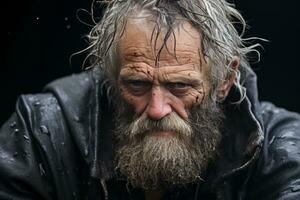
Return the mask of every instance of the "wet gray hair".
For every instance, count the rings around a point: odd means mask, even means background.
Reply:
[[[125,28],[127,19],[137,11],[146,10],[155,16],[157,21],[156,29],[154,39],[158,37],[156,33],[160,33],[164,27],[164,42],[171,36],[174,35],[173,29],[175,25],[175,20],[179,17],[191,23],[201,34],[202,40],[201,49],[202,53],[210,65],[212,90],[216,88],[220,81],[225,79],[232,72],[236,73],[236,79],[234,84],[241,94],[241,101],[245,96],[245,88],[242,86],[240,78],[240,71],[233,71],[229,63],[235,56],[239,58],[241,62],[241,67],[249,67],[247,59],[247,54],[251,52],[259,52],[255,49],[259,44],[248,45],[249,39],[242,38],[246,28],[246,22],[233,4],[229,3],[225,0],[109,0],[105,11],[101,20],[93,27],[88,36],[90,44],[88,48],[89,52],[87,59],[91,66],[98,66],[105,75],[112,81],[117,81],[119,70],[118,60],[116,56],[117,49],[117,44]],[[241,31],[240,35],[235,26],[236,22],[241,25]],[[159,59],[159,50],[156,58]],[[160,49],[164,48],[165,43]]]

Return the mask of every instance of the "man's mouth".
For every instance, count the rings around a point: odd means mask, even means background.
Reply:
[[[152,136],[161,137],[165,137],[174,136],[175,134],[175,132],[171,131],[157,131],[153,132],[150,132],[151,137]]]

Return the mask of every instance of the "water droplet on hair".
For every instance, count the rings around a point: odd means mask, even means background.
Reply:
[[[65,17],[64,20],[67,21],[68,21],[68,17]]]
[[[72,28],[71,27],[71,25],[69,24],[65,27],[68,29]]]
[[[29,137],[27,135],[23,135],[23,136],[25,140],[29,140]]]
[[[19,129],[16,128],[15,130],[14,128],[14,132],[17,133],[19,132]]]
[[[15,157],[19,156],[18,155],[18,152],[16,152],[12,155]]]
[[[41,133],[48,135],[50,134],[50,133],[48,129],[45,125],[42,125],[41,127],[40,125],[40,129]]]
[[[40,20],[40,17],[37,16],[36,19],[37,21]]]

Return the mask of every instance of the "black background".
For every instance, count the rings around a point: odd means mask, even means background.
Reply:
[[[79,9],[90,10],[91,0],[30,0],[24,1],[18,0],[8,2],[1,6],[1,22],[0,87],[0,124],[6,120],[14,110],[14,106],[17,98],[21,94],[40,92],[47,83],[59,77],[80,71],[84,55],[76,56],[69,62],[70,55],[86,47],[86,43],[83,37],[91,28],[79,21],[77,16],[89,23],[88,13]],[[295,111],[300,112],[299,96],[300,86],[299,66],[298,62],[299,58],[300,34],[299,10],[297,0],[235,0],[236,6],[241,12],[250,26],[246,36],[256,36],[271,40],[267,43],[263,43],[264,49],[261,49],[261,62],[252,65],[258,75],[259,96],[261,100],[269,100],[279,106]]]

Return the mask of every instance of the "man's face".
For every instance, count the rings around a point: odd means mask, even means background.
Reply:
[[[201,40],[200,33],[187,22],[183,22],[174,29],[174,34],[169,37],[159,56],[159,62],[156,64],[156,55],[163,43],[164,34],[159,34],[157,40],[155,39],[157,31],[152,17],[140,17],[128,19],[124,33],[119,42],[118,51],[121,66],[118,81],[118,86],[120,93],[121,101],[119,105],[124,108],[119,111],[116,124],[116,134],[119,141],[119,146],[117,152],[117,167],[127,178],[132,185],[148,189],[153,189],[163,186],[175,184],[183,184],[195,181],[206,167],[209,161],[215,156],[216,148],[220,140],[219,127],[221,115],[215,103],[209,101],[209,69],[201,53]]]
[[[175,29],[175,35],[168,38],[167,45],[162,50],[159,59],[158,67],[155,64],[155,60],[158,49],[163,45],[163,34],[160,34],[158,38],[155,51],[154,52],[155,38],[151,43],[151,38],[155,25],[149,18],[129,19],[125,32],[119,44],[119,53],[121,61],[121,68],[119,76],[119,86],[122,97],[126,103],[132,106],[137,115],[145,114],[150,118],[154,120],[159,120],[172,112],[177,113],[182,119],[188,120],[188,115],[187,110],[196,105],[201,103],[203,99],[208,93],[209,89],[208,76],[208,68],[201,54],[200,46],[201,42],[200,33],[187,22],[184,22]],[[152,134],[164,135],[172,133],[153,133]],[[176,45],[176,50],[174,53],[174,45]],[[156,32],[154,32],[153,37],[155,37]]]

